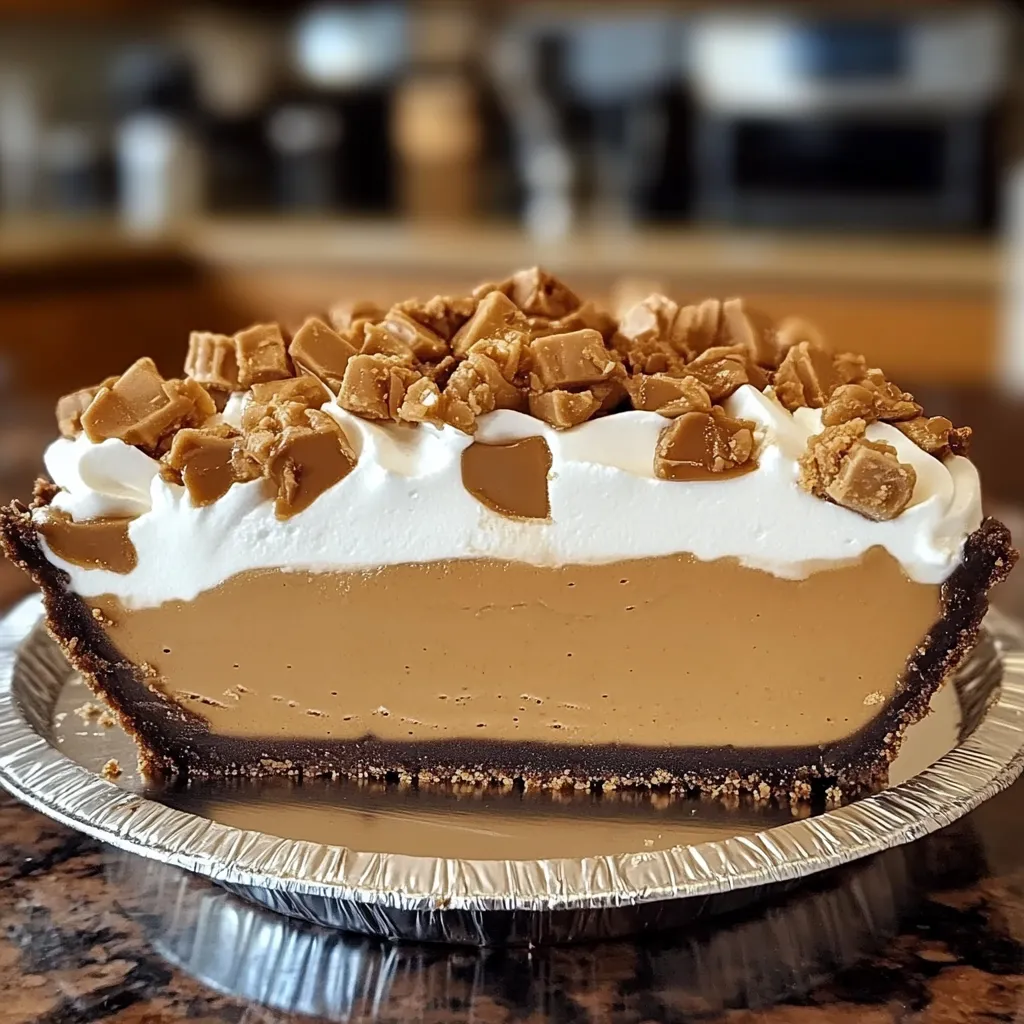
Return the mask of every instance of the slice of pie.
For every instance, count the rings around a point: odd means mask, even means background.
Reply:
[[[775,325],[735,300],[683,305],[654,294],[617,320],[536,268],[463,297],[336,309],[289,334],[276,324],[259,324],[232,336],[192,334],[183,379],[164,379],[150,359],[58,403],[61,437],[45,453],[48,475],[30,508],[14,502],[2,515],[3,546],[44,591],[48,626],[70,660],[137,739],[146,769],[211,774],[304,773],[582,787],[638,785],[806,794],[815,779],[848,791],[881,783],[906,727],[924,714],[932,694],[975,643],[990,589],[1016,560],[1005,527],[982,516],[977,472],[965,456],[970,431],[932,415],[857,355],[830,353],[812,327],[794,318]]]

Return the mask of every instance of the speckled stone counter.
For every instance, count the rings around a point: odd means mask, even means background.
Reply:
[[[119,854],[41,817],[7,797],[0,797],[0,1019],[4,1024],[109,1022],[119,1024],[162,1024],[173,1021],[259,1024],[314,1018],[360,1022],[588,1022],[715,1021],[807,1024],[830,1021],[885,1022],[1024,1021],[1024,785],[1019,784],[953,827],[923,841],[822,878],[767,904],[681,933],[633,943],[544,950],[480,951],[392,945],[320,931],[258,910],[185,873]]]

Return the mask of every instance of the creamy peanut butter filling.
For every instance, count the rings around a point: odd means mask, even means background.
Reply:
[[[207,720],[213,732],[222,736],[346,740],[371,734],[383,740],[499,740],[531,743],[770,747],[832,743],[848,737],[875,718],[895,692],[908,658],[940,616],[939,587],[910,582],[893,557],[875,548],[859,561],[793,582],[725,560],[703,562],[686,555],[549,569],[491,560],[462,560],[390,566],[369,572],[311,574],[271,571],[245,572],[189,602],[172,601],[154,608],[128,610],[110,595],[89,602],[112,622],[107,631],[124,656],[156,668],[155,685]]]

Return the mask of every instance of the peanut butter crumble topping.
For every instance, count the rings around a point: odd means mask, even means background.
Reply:
[[[784,406],[791,411],[801,407],[821,408],[825,405],[838,380],[832,357],[827,351],[807,341],[803,341],[790,348],[775,374],[773,382],[776,394]]]
[[[182,429],[175,435],[170,450],[164,458],[165,465],[178,474],[189,493],[192,504],[196,506],[209,505],[224,495],[235,480],[232,462],[236,432],[227,427],[202,429]]]
[[[827,498],[868,518],[880,521],[893,519],[905,509],[911,500],[917,477],[912,466],[899,462],[896,449],[885,443],[868,441],[864,436],[867,425],[863,419],[854,419],[840,425],[827,427],[822,433],[812,438],[805,453],[800,460],[800,485],[814,495]]]
[[[185,366],[186,375],[211,389],[230,392],[239,388],[239,373],[235,339],[224,335],[204,332],[191,332]]]
[[[116,381],[117,377],[109,377],[99,385],[78,390],[62,397],[58,400],[56,411],[59,431],[63,437],[73,438],[83,431],[82,415],[89,407],[99,391],[105,388],[110,388]]]
[[[664,373],[651,374],[638,374],[628,380],[625,385],[632,401],[633,407],[639,410],[657,412],[666,417],[673,417],[688,412],[710,412],[712,407],[711,397],[701,382],[695,376],[674,377]]]
[[[287,350],[296,368],[305,371],[321,380],[336,394],[340,389],[348,362],[359,351],[349,341],[323,321],[315,317],[309,317],[295,335]]]
[[[735,298],[684,303],[653,293],[617,319],[546,272],[532,267],[501,282],[481,285],[471,295],[404,301],[385,309],[367,302],[335,306],[324,317],[310,317],[291,335],[276,323],[255,324],[231,336],[195,331],[189,339],[184,378],[165,380],[150,359],[140,359],[122,375],[63,397],[56,414],[63,437],[86,433],[93,442],[115,437],[160,459],[164,478],[183,485],[196,506],[215,502],[236,482],[265,479],[281,518],[299,512],[354,468],[356,456],[342,426],[320,407],[330,403],[354,415],[386,424],[449,426],[473,435],[479,417],[501,408],[525,412],[558,430],[570,429],[596,417],[632,409],[660,414],[667,420],[651,457],[655,475],[664,480],[700,480],[755,469],[758,456],[754,424],[731,418],[722,405],[743,385],[771,391],[786,410],[821,409],[822,428],[801,459],[801,484],[808,492],[874,519],[893,519],[911,500],[916,476],[891,446],[866,440],[868,423],[891,424],[922,450],[939,459],[966,453],[971,433],[940,416],[927,416],[919,403],[856,353],[831,353],[814,327],[795,316],[777,323]],[[485,497],[495,489],[466,485],[482,502],[516,517],[543,518],[537,482],[521,501]],[[236,431],[217,415],[231,393],[245,392],[241,428]],[[472,446],[466,456],[500,462],[500,456],[469,452],[498,446]]]
[[[97,442],[110,438],[116,438],[154,454],[158,453],[176,431],[184,427],[198,426],[215,413],[216,408],[208,392],[192,378],[165,381],[150,358],[141,358],[110,385],[101,387],[81,416],[81,425],[90,440]]]
[[[665,480],[692,481],[754,468],[752,461],[754,452],[753,423],[729,418],[721,408],[715,407],[709,412],[687,412],[672,421],[659,435],[655,459],[655,472],[658,477]]]
[[[277,324],[257,324],[235,335],[236,356],[238,363],[238,379],[240,387],[244,389],[256,384],[291,377],[292,372],[281,327]]]

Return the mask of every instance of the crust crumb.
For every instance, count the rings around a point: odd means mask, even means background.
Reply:
[[[92,607],[91,612],[92,618],[100,625],[106,627],[111,627],[115,625],[114,621],[110,618],[98,607]]]
[[[99,705],[89,700],[74,710],[74,714],[84,721],[93,721],[101,717],[105,710]]]

